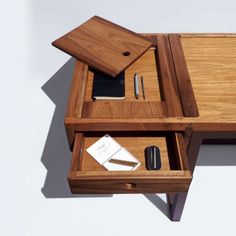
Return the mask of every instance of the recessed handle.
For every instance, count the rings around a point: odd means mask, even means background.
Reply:
[[[133,183],[128,183],[124,184],[125,188],[128,189],[133,189],[137,187],[137,184]]]

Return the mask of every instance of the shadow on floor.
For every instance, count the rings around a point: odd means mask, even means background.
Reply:
[[[142,194],[156,207],[168,218],[170,218],[170,213],[169,206],[161,197],[156,194]]]
[[[52,101],[56,106],[44,148],[41,160],[47,170],[47,174],[46,176],[44,185],[42,189],[42,192],[46,198],[90,197],[111,197],[113,194],[95,195],[79,195],[71,194],[69,186],[67,180],[67,174],[70,166],[71,158],[71,154],[67,140],[66,134],[64,126],[64,119],[69,91],[73,73],[74,65],[74,59],[72,58],[62,66],[60,70],[55,73],[41,88],[44,92]]]
[[[197,162],[197,166],[236,166],[236,145],[230,144],[228,145],[202,145],[199,153]]]
[[[111,197],[111,194],[101,195],[77,195],[71,194],[67,180],[67,173],[70,166],[71,156],[64,126],[64,119],[69,91],[73,73],[74,59],[71,58],[62,66],[60,70],[55,73],[41,88],[44,92],[52,101],[56,106],[45,145],[41,160],[47,169],[47,173],[42,191],[42,192],[46,198],[58,198],[87,197]],[[235,159],[236,146],[232,145],[222,149],[222,146],[214,146],[214,149],[204,145],[201,149],[197,164],[200,166],[223,166],[230,165],[228,166],[236,165],[236,157]],[[144,196],[158,208],[165,215],[169,218],[169,210],[167,205],[157,194],[144,194]]]

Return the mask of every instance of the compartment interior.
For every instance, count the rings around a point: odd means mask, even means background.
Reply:
[[[86,87],[85,96],[83,107],[82,117],[87,118],[93,118],[126,117],[166,117],[166,106],[165,102],[161,101],[161,94],[159,84],[159,80],[157,68],[156,57],[156,48],[152,47],[146,53],[125,70],[125,100],[99,100],[93,101],[92,96],[92,91],[94,75],[94,71],[89,69]],[[139,77],[139,99],[135,99],[134,86],[134,74],[137,73]],[[141,82],[141,75],[144,79],[144,83],[145,99],[143,98],[143,94]]]
[[[160,148],[160,153],[162,166],[160,170],[161,171],[180,170],[184,169],[182,163],[180,155],[178,151],[178,146],[176,137],[175,133],[171,132],[164,132],[160,133],[156,132],[131,132],[127,133],[121,132],[94,132],[92,133],[88,132],[84,133],[82,139],[83,139],[81,148],[78,151],[75,147],[76,152],[80,152],[80,155],[75,153],[76,158],[80,158],[75,162],[78,163],[78,171],[83,171],[87,172],[94,171],[108,171],[95,161],[96,160],[85,150],[90,146],[107,133],[131,153],[141,162],[141,166],[139,166],[136,170],[131,172],[145,171],[150,172],[150,171],[146,169],[145,162],[145,155],[144,151],[147,146],[155,145]]]
[[[130,66],[125,70],[125,101],[129,102],[133,101],[138,102],[156,102],[161,101],[160,90],[159,88],[158,77],[156,62],[155,48],[150,48],[149,50]],[[137,99],[135,98],[134,89],[134,75],[136,72],[140,76],[144,76],[145,97],[145,101],[142,96],[142,92],[141,81],[139,84],[140,97]],[[86,89],[85,101],[90,102],[88,101],[92,101],[92,89],[94,73],[92,70],[89,70],[88,75],[88,79]],[[100,100],[95,102],[101,102]]]

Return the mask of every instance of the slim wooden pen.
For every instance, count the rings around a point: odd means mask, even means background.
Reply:
[[[107,161],[114,164],[117,164],[127,166],[135,167],[138,163],[136,162],[123,160],[117,159],[111,159]]]

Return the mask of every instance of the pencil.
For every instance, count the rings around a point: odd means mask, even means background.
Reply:
[[[108,162],[116,164],[128,166],[134,167],[139,163],[136,162],[123,160],[117,159],[112,159],[108,160]]]
[[[145,101],[145,97],[144,84],[144,79],[142,75],[141,78],[141,82],[142,88],[143,98]]]

